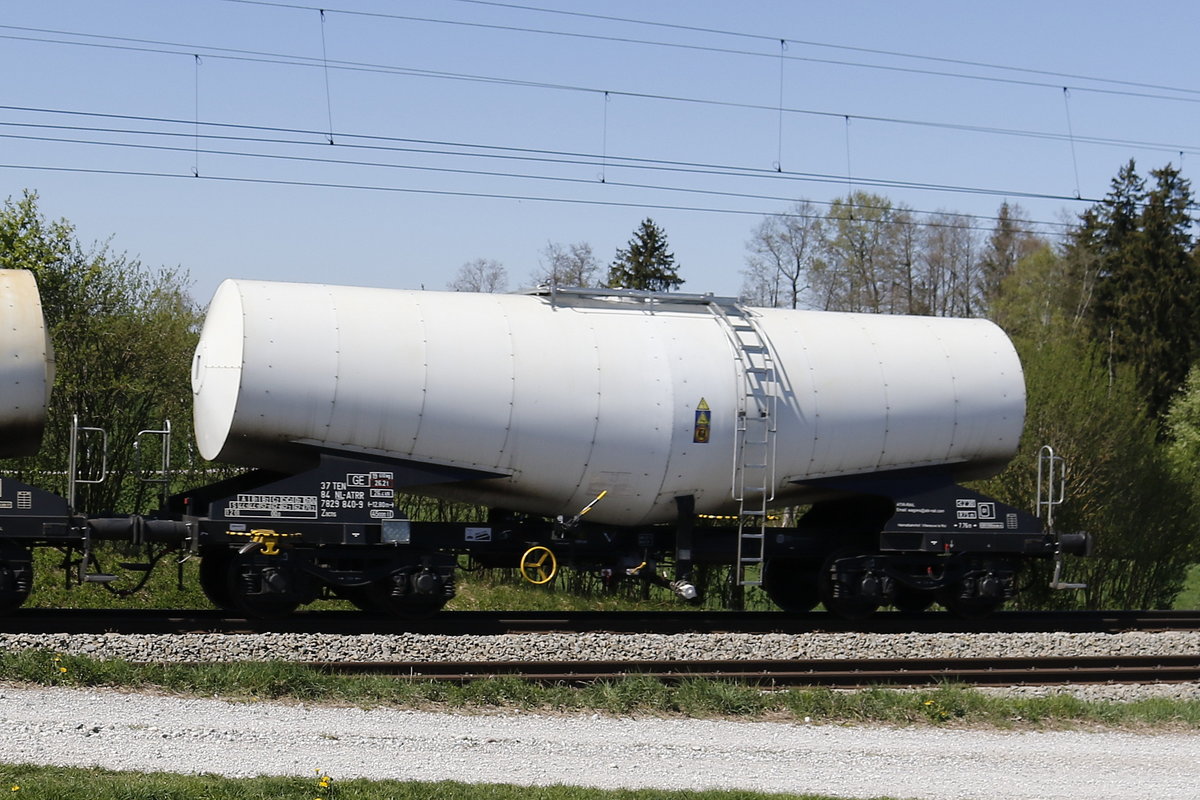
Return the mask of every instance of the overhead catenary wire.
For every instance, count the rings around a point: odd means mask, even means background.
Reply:
[[[466,75],[361,63],[317,61],[301,56],[287,56],[217,47],[218,54],[211,57],[290,64],[295,66],[374,71],[388,73],[564,90],[602,93],[608,101],[613,95],[655,100],[691,103],[760,110],[770,108],[757,104],[634,92],[623,92],[540,82],[518,81],[491,76]],[[915,126],[956,131],[1049,140],[1067,140],[1074,151],[1075,142],[1117,147],[1133,146],[1175,153],[1195,152],[1200,149],[1179,144],[1078,136],[1074,132],[1032,131],[876,116],[841,114],[810,109],[786,108],[781,105],[771,110],[781,113],[805,114],[819,117],[840,118],[846,124],[853,119],[878,123]],[[1009,194],[1016,196],[1050,199],[1083,200],[1077,181],[1075,197],[1054,193],[981,191],[986,194]],[[111,47],[126,49],[130,46],[85,41],[88,46]],[[170,49],[151,49],[151,52],[182,55],[185,51]],[[94,35],[61,33],[102,39],[113,38]],[[871,182],[879,186],[898,185],[887,181]],[[54,40],[57,44],[82,44],[78,42]],[[606,118],[604,147],[607,152],[607,122]],[[905,184],[910,188],[920,188],[919,183]],[[954,191],[970,191],[965,187],[956,187]],[[159,42],[176,48],[185,46]],[[326,138],[332,138],[332,124]],[[812,180],[823,180],[823,176],[813,176]],[[124,41],[133,41],[126,37],[116,37]],[[192,53],[191,58],[198,58],[198,53]],[[602,169],[603,181],[608,177]],[[240,52],[252,55],[235,55]],[[145,48],[133,47],[137,51]]]
[[[375,16],[410,21],[428,21],[408,15],[329,9],[292,3],[229,0],[246,4],[319,11],[321,27],[321,57],[220,47],[206,47],[156,40],[47,29],[0,25],[0,29],[34,32],[60,37],[56,39],[0,34],[0,38],[187,56],[195,61],[195,113],[193,121],[193,177],[198,177],[200,153],[233,158],[287,160],[343,166],[410,169],[433,172],[564,183],[585,183],[576,178],[524,172],[374,162],[362,160],[291,155],[285,152],[260,153],[199,147],[202,140],[255,141],[269,146],[302,147],[312,142],[290,140],[289,136],[308,136],[314,132],[294,129],[202,123],[205,130],[227,129],[255,130],[276,135],[245,137],[200,133],[199,82],[200,56],[256,63],[268,63],[321,69],[324,74],[328,129],[322,133],[327,144],[335,144],[329,71],[346,70],[562,91],[595,93],[603,97],[604,117],[599,167],[599,182],[637,190],[682,193],[730,199],[792,201],[797,197],[773,195],[762,190],[746,191],[661,185],[642,181],[614,180],[608,170],[633,170],[757,180],[770,178],[805,183],[846,183],[852,196],[855,186],[973,194],[1064,201],[1098,202],[1081,196],[1076,159],[1075,195],[927,182],[891,180],[883,177],[855,176],[850,167],[850,121],[916,126],[959,132],[1070,142],[1073,160],[1076,142],[1111,147],[1139,147],[1175,153],[1197,152],[1200,147],[1162,142],[1141,142],[1094,136],[1075,136],[1068,107],[1068,132],[1023,130],[881,116],[860,115],[785,106],[784,80],[789,41],[814,46],[837,46],[776,37],[768,39],[779,49],[769,54],[722,49],[716,51],[779,58],[779,96],[777,104],[759,104],[718,99],[621,90],[484,75],[409,68],[395,65],[330,60],[326,44],[325,13]],[[703,163],[610,154],[608,110],[613,97],[771,111],[778,115],[777,157],[770,169],[749,165]],[[436,157],[501,159],[551,165],[596,164],[597,154],[496,146],[482,143],[412,139],[338,132],[338,147],[395,152],[422,153]],[[783,169],[783,124],[786,113],[841,120],[845,127],[847,169],[845,175],[829,175],[811,172],[790,172]],[[131,129],[117,130],[94,126],[69,126],[73,129],[140,137],[173,136],[175,132]],[[168,146],[80,139],[72,144],[171,150]],[[297,180],[292,185],[324,185],[387,189],[364,183]],[[124,118],[174,126],[175,119],[130,116]],[[57,127],[23,122],[0,121],[0,125],[50,129]],[[65,113],[102,117],[63,109],[21,109],[26,112]],[[668,204],[613,203],[617,205],[657,208],[685,208]],[[504,192],[484,193],[480,196],[544,199]],[[483,25],[503,30],[556,34],[550,31]],[[1065,228],[1070,224],[1061,222],[1033,222],[1039,226]],[[878,50],[889,55],[918,59],[922,56]],[[515,4],[481,2],[476,4],[518,8]],[[612,19],[629,24],[653,24],[626,18]],[[522,5],[525,10],[553,13],[557,11]],[[634,43],[673,46],[677,44],[639,40]],[[53,137],[28,136],[30,140],[53,142]],[[984,215],[965,215],[974,219],[996,220]],[[617,41],[636,41],[623,37],[602,37]],[[1177,91],[1176,87],[1156,86],[1158,90]],[[451,20],[428,19],[434,22],[456,24]],[[238,176],[252,182],[256,176]],[[663,27],[689,28],[663,23]],[[708,210],[734,211],[730,209],[704,208]],[[870,68],[878,65],[850,64]],[[708,33],[730,33],[708,29]]]
[[[598,154],[491,146],[466,143],[338,133],[339,148],[389,152],[419,153],[425,155],[525,161],[555,165],[594,165],[603,169],[604,181],[616,186],[790,202],[794,197],[745,192],[731,192],[612,181],[607,175],[607,169],[662,171],[712,176],[837,184],[848,180],[845,175],[794,172],[617,156],[605,152]],[[855,176],[849,191],[856,185],[863,186],[1065,201],[1078,200],[1082,198],[999,188],[971,187],[892,180]],[[204,133],[200,138],[235,142],[299,146],[312,145],[324,134],[317,131],[224,123],[204,123],[206,127],[261,133],[274,133],[309,136],[307,141],[269,136],[235,136],[228,133]],[[103,133],[171,138],[182,134],[170,131],[72,125],[53,125],[43,122],[0,122],[0,127]],[[293,157],[280,154],[204,149],[203,153],[213,155],[248,156],[355,166],[394,167],[402,165],[327,157]],[[20,111],[172,125],[182,122],[173,119],[24,107]],[[543,177],[527,173],[495,172],[445,167],[408,166],[415,170],[533,179]],[[79,139],[64,140],[60,143],[111,145],[135,148],[169,150],[168,146]],[[586,183],[591,179],[558,179],[546,175],[551,180]],[[30,139],[52,141],[50,136],[23,136]],[[1064,223],[1038,222],[1042,226],[1063,227]],[[15,108],[0,106],[0,111]]]
[[[209,58],[300,67],[437,79],[618,97],[805,116],[841,121],[848,117],[855,121],[967,133],[1047,140],[1072,141],[1095,145],[1125,148],[1135,147],[1173,153],[1181,151],[1200,154],[1200,145],[1069,134],[1053,130],[1029,130],[880,115],[857,114],[838,111],[678,95],[634,91],[485,75],[331,59],[325,61],[309,56],[143,39],[6,25],[0,24],[0,29],[35,31],[53,35],[122,42],[80,41],[0,34],[1,39],[193,57],[199,52]],[[1063,86],[1054,89],[1061,93]]]
[[[1081,91],[1169,100],[1200,102],[1200,90],[1190,88],[1003,65],[872,48],[839,45],[790,37],[783,38],[794,44],[971,67],[1045,76],[1045,81],[1012,78],[800,56],[787,56],[792,60],[888,71],[1055,89],[1061,88],[1061,78],[1125,87],[1121,90],[1082,86],[1071,87]],[[757,51],[688,43],[538,28],[375,11],[340,9],[336,13],[363,17],[494,30],[504,32],[542,35],[701,51],[761,58],[773,58],[777,55],[769,50]],[[674,29],[684,31],[723,35],[774,43],[782,38],[777,35],[753,34],[612,16],[508,4],[480,2],[476,5],[487,5]],[[273,0],[222,0],[222,2],[297,10],[318,10],[317,6]],[[1178,93],[1175,95],[1150,94],[1149,91]]]
[[[507,178],[568,184],[588,184],[590,179],[479,170],[370,162],[312,156],[295,156],[210,149],[200,149],[204,155],[291,161],[346,166],[360,166],[483,177]],[[935,219],[998,221],[998,217],[950,212],[933,212],[894,206],[879,207],[855,199],[854,207],[864,210],[892,210],[909,214],[925,214],[927,219],[896,219],[880,220],[881,224],[912,225],[922,227],[943,227],[979,231],[992,231],[991,227],[956,221],[942,222]],[[731,199],[765,200],[786,203],[793,201],[793,197],[615,181],[610,181],[611,186],[661,192],[693,194]],[[30,137],[13,134],[0,134],[1,139],[24,139],[35,138],[40,141],[128,148],[169,152],[188,152],[187,148],[156,145],[45,137]],[[731,213],[750,213],[766,216],[820,218],[816,215],[800,214],[792,211],[770,212],[756,210],[748,212],[736,208],[691,207],[663,204],[638,204],[608,202],[602,204],[611,205]],[[174,173],[147,173],[131,171],[111,170],[111,174],[149,175],[173,178]],[[1042,227],[1067,227],[1066,223],[1020,220],[1026,224]],[[514,199],[514,195],[478,192],[470,196]],[[387,190],[385,186],[355,184],[342,187]],[[287,185],[333,185],[321,182],[293,181]],[[39,169],[31,165],[5,165],[0,168],[21,169]],[[834,206],[839,202],[809,200],[813,205]],[[522,196],[516,199],[545,200],[549,198]],[[74,170],[65,167],[63,171],[97,172],[91,169]],[[574,202],[569,198],[559,198],[565,202]],[[415,194],[422,191],[409,186]],[[199,177],[198,171],[193,170],[193,177]],[[832,176],[831,183],[841,180]],[[243,176],[247,181],[254,182],[252,178]]]
[[[190,179],[197,178],[208,181],[307,188],[346,189],[388,193],[556,203],[603,207],[724,214],[746,216],[809,219],[824,219],[821,215],[774,210],[686,205],[586,198],[424,188],[404,186],[310,180],[296,180],[250,176],[223,175],[212,173],[196,176],[178,172],[0,163],[0,170],[20,170],[143,178]],[[993,228],[980,226],[912,219],[882,221],[858,220],[905,227],[935,227],[991,232]],[[1041,223],[1028,220],[1014,220],[1021,224],[1044,225],[1062,223]],[[981,219],[981,215],[953,214],[964,218]],[[860,204],[856,208],[869,209],[873,207]],[[822,205],[836,205],[834,201]]]
[[[799,39],[788,37],[785,41],[805,46],[949,64],[1001,71],[1030,74],[1131,87],[1200,95],[1200,89],[1070,73],[940,56]],[[564,9],[556,9],[490,0],[449,0],[456,3],[527,11],[545,14],[614,22],[694,33],[711,34],[765,42],[773,42],[780,37],[773,34],[762,34],[593,13]],[[284,5],[277,3],[267,3],[262,0],[227,0],[233,2],[261,5]]]

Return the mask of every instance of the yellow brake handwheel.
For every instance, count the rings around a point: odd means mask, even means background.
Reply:
[[[552,581],[557,572],[557,559],[549,548],[540,545],[529,548],[521,558],[519,569],[522,576],[526,581],[536,585],[543,585]]]

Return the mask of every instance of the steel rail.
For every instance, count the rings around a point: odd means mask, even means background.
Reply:
[[[509,676],[532,682],[577,684],[619,680],[633,676],[649,676],[669,683],[693,679],[731,680],[769,686],[810,686],[853,688],[882,685],[915,686],[950,683],[983,686],[1133,683],[1171,683],[1200,681],[1200,656],[1131,656],[1063,658],[863,659],[786,660],[613,661],[391,662],[303,662],[307,667],[331,674],[384,676],[406,680],[463,682]]]
[[[277,620],[249,620],[211,610],[143,610],[109,609],[70,610],[25,608],[0,618],[0,633],[115,633],[172,634],[200,632],[249,633],[403,634],[480,635],[550,632],[605,632],[634,634],[719,633],[971,633],[1175,631],[1200,630],[1200,611],[1000,612],[984,620],[963,620],[944,613],[909,615],[886,611],[863,621],[845,621],[824,613],[669,611],[635,612],[491,612],[461,611],[441,612],[422,620],[407,620],[352,611],[307,611]]]

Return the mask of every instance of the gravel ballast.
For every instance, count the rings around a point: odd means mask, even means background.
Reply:
[[[309,776],[318,768],[339,779],[447,780],[528,785],[570,784],[603,788],[734,789],[860,797],[1003,800],[1069,800],[1195,797],[1200,781],[1200,737],[1189,734],[1140,734],[1124,732],[1009,732],[666,719],[611,719],[596,715],[546,716],[517,713],[470,715],[382,709],[370,710],[148,696],[94,690],[0,687],[0,758],[8,762],[247,776],[263,774]]]
[[[1019,657],[1200,654],[1200,632],[1116,633],[943,633],[673,634],[547,633],[470,636],[417,634],[381,635],[344,635],[291,633],[150,635],[146,634],[0,634],[0,646],[7,650],[35,648],[102,658],[119,658],[134,661],[489,661],[664,660]]]

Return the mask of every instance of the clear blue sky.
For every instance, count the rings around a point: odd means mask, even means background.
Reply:
[[[872,190],[920,211],[950,210],[989,217],[1008,198],[1050,228],[1104,194],[1119,165],[1134,157],[1143,172],[1173,161],[1190,177],[1200,157],[1200,89],[1194,60],[1200,3],[1176,2],[910,0],[905,2],[763,0],[743,2],[525,0],[521,2],[323,0],[319,3],[227,0],[6,0],[0,18],[0,180],[4,197],[35,189],[47,216],[69,218],[86,244],[101,239],[151,265],[181,266],[202,304],[225,276],[440,289],[465,261],[490,257],[507,267],[512,289],[527,283],[547,242],[589,242],[606,263],[647,215],[665,228],[687,290],[737,294],[749,235],[763,214],[784,211],[792,198],[830,201],[852,188]]]

